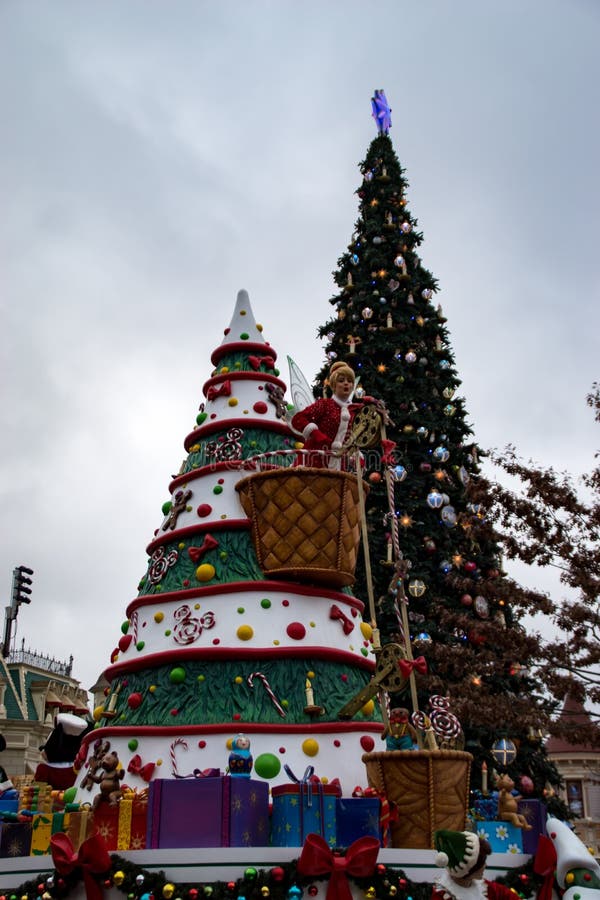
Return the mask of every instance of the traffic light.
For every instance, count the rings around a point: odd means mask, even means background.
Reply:
[[[32,592],[30,585],[32,585],[32,580],[29,576],[33,575],[33,570],[24,566],[17,566],[13,572],[13,607],[26,602],[28,605],[31,601],[30,596]]]

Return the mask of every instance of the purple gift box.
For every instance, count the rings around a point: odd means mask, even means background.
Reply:
[[[523,853],[534,855],[536,854],[539,836],[546,834],[546,824],[547,812],[545,804],[541,801],[536,799],[520,799],[518,803],[518,812],[523,815],[528,823],[532,826],[532,830],[522,830]]]
[[[168,848],[268,846],[269,836],[268,783],[246,778],[225,776],[178,780],[157,779],[150,782],[149,791],[147,841],[147,848]]]

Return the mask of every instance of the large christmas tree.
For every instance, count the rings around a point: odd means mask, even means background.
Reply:
[[[466,734],[466,748],[475,754],[472,783],[479,787],[482,762],[497,769],[505,754],[497,742],[513,741],[518,755],[508,767],[516,781],[532,779],[538,794],[558,779],[541,746],[541,734],[551,710],[530,670],[538,651],[538,637],[527,634],[518,621],[523,611],[511,603],[511,582],[503,572],[496,544],[478,533],[484,511],[469,502],[469,482],[479,473],[479,452],[470,427],[444,315],[438,302],[438,283],[418,256],[423,237],[407,205],[407,182],[388,134],[390,119],[384,92],[376,92],[373,105],[378,132],[360,166],[359,215],[352,238],[333,275],[338,289],[330,301],[335,313],[318,331],[326,341],[327,362],[317,379],[319,391],[326,385],[327,371],[334,360],[345,360],[354,368],[366,393],[384,401],[390,418],[386,436],[395,443],[391,457],[381,459],[373,450],[365,454],[366,476],[372,485],[367,501],[370,567],[363,566],[356,594],[367,597],[367,580],[371,578],[383,642],[403,640],[401,605],[405,602],[414,654],[426,658],[428,672],[418,679],[420,707],[426,710],[429,695],[447,694]]]

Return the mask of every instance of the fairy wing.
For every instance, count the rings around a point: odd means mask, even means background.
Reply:
[[[307,380],[300,368],[290,356],[287,357],[290,377],[290,392],[293,408],[290,412],[291,415],[304,409],[314,402],[314,396]]]

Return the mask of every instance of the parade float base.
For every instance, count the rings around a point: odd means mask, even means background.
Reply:
[[[173,883],[203,884],[219,881],[227,882],[242,877],[246,868],[267,869],[288,863],[299,857],[302,848],[210,848],[200,849],[120,851],[118,856],[149,872],[162,872]],[[380,849],[376,863],[401,869],[409,881],[432,883],[441,870],[434,864],[435,850]],[[51,874],[54,869],[52,858],[48,856],[31,856],[0,859],[0,891],[9,890],[42,874]],[[487,858],[486,879],[493,880],[504,875],[510,870],[525,865],[530,857],[524,854],[496,853]],[[124,893],[114,886],[103,890],[103,900],[123,900]],[[312,900],[325,900],[328,880],[314,880],[318,892]],[[84,900],[85,892],[82,881],[69,895],[70,900]],[[351,894],[358,900],[364,900],[365,892],[350,879]]]

